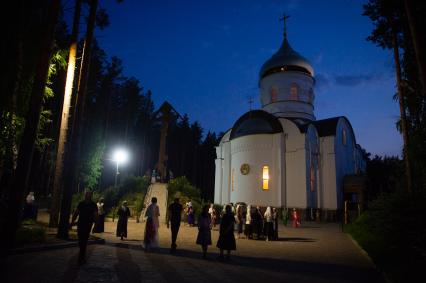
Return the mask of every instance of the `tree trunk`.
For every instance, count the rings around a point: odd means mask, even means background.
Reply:
[[[64,189],[61,205],[61,210],[57,237],[64,239],[68,239],[68,232],[71,208],[72,195],[78,184],[78,175],[81,146],[82,135],[84,128],[84,115],[87,83],[89,75],[91,52],[91,48],[96,17],[96,12],[98,4],[98,0],[92,0],[90,3],[90,9],[83,53],[78,86],[76,104],[74,115],[74,120],[72,124],[70,145],[67,149],[66,156],[66,164],[67,172],[65,176]]]
[[[411,169],[408,149],[409,145],[409,141],[408,128],[406,116],[405,103],[403,94],[402,79],[401,68],[400,64],[399,51],[399,47],[397,39],[397,32],[393,20],[389,19],[392,29],[392,43],[394,54],[394,59],[396,71],[396,77],[398,92],[398,96],[399,104],[401,119],[401,127],[403,138],[404,145],[403,149],[403,153],[405,164],[406,174],[407,192],[411,194],[412,188]]]
[[[419,20],[416,12],[414,8],[415,4],[413,0],[405,0],[405,8],[407,16],[410,29],[411,35],[416,56],[419,75],[419,78],[422,84],[423,89],[421,94],[426,95],[426,57],[425,52],[426,46],[424,37],[419,36]]]
[[[67,138],[70,106],[73,88],[75,71],[77,47],[81,6],[81,0],[77,0],[75,6],[72,32],[71,36],[67,71],[67,75],[63,102],[62,111],[57,149],[56,162],[53,185],[53,190],[52,203],[50,212],[49,227],[57,227],[58,223],[60,202],[61,200],[61,193],[64,163],[65,146]]]
[[[6,238],[1,241],[1,245],[7,249],[13,246],[16,232],[20,224],[22,211],[23,202],[27,188],[27,184],[39,124],[39,121],[46,84],[52,51],[54,37],[54,33],[60,9],[60,0],[52,0],[50,7],[45,33],[43,36],[41,52],[38,62],[31,93],[29,112],[28,113],[25,120],[25,127],[19,148],[17,168],[15,173],[13,185],[10,193],[9,208],[7,212],[6,223],[6,229],[2,230],[1,236]]]

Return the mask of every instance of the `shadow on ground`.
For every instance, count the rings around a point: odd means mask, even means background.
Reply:
[[[380,274],[374,269],[332,264],[313,262],[292,261],[287,259],[275,258],[252,257],[232,255],[230,259],[218,259],[219,254],[216,252],[208,252],[208,259],[202,259],[201,252],[183,249],[178,249],[174,254],[170,254],[170,250],[166,248],[158,248],[147,253],[141,245],[137,245],[121,243],[107,243],[107,245],[122,249],[130,249],[146,253],[149,257],[151,262],[161,271],[162,257],[165,255],[172,257],[179,257],[213,263],[220,264],[224,264],[237,267],[243,267],[265,271],[270,271],[298,275],[308,275],[332,282],[377,282],[375,283],[385,282]],[[291,241],[308,241],[313,239],[299,238],[284,238],[284,240]]]

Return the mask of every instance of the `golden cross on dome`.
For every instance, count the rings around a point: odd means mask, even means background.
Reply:
[[[287,27],[286,23],[287,19],[291,16],[285,14],[284,12],[283,15],[279,20],[279,21],[283,21],[284,31],[284,38],[288,37],[287,36]]]

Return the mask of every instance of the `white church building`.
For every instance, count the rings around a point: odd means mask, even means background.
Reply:
[[[303,212],[321,210],[322,216],[328,219],[343,207],[343,180],[345,175],[353,175],[365,171],[366,162],[360,146],[356,142],[355,134],[349,120],[342,116],[317,121],[314,112],[315,84],[314,71],[310,63],[303,57],[293,50],[284,34],[283,43],[277,52],[263,64],[259,76],[260,98],[262,109],[249,111],[240,117],[231,128],[225,133],[216,149],[215,189],[214,202],[220,204],[234,203],[242,202],[253,205],[289,208],[296,208]]]

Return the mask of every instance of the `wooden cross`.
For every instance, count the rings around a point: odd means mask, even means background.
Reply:
[[[285,14],[284,12],[283,15],[279,20],[279,21],[283,21],[284,31],[284,38],[286,38],[287,34],[287,33],[286,29],[287,31],[286,21],[290,16]]]

